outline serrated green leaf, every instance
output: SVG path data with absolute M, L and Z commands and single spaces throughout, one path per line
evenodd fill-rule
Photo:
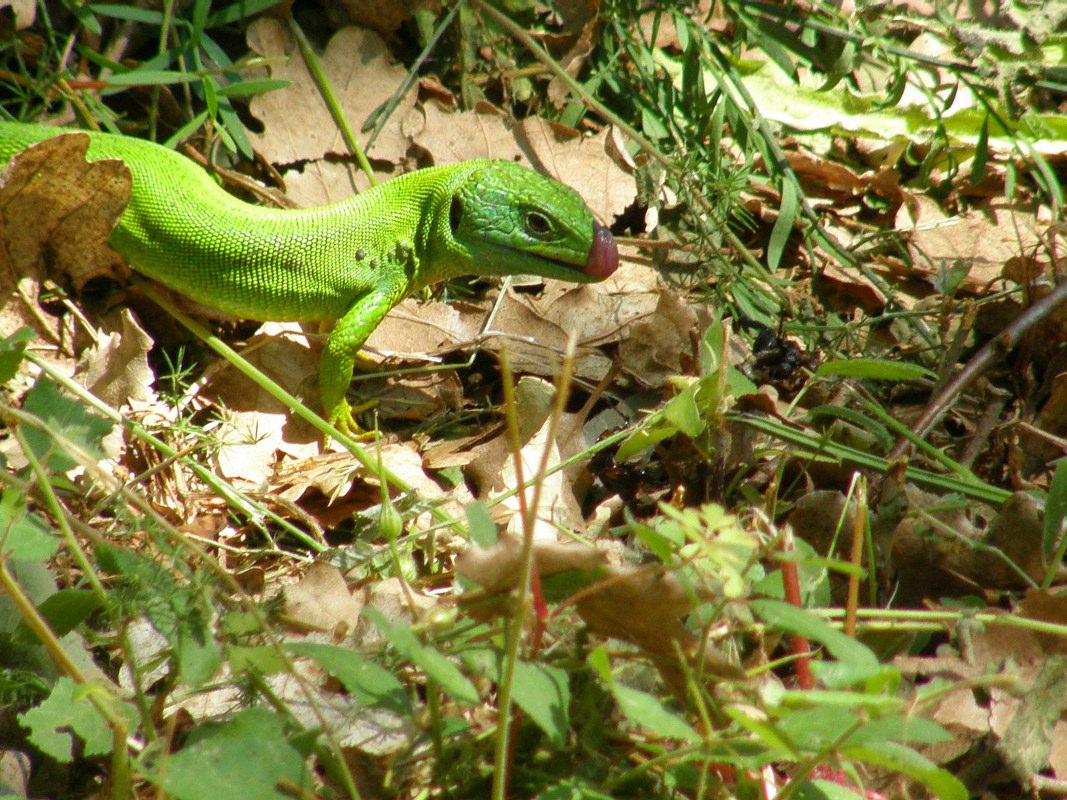
M 52 382 L 42 379 L 27 393 L 22 410 L 39 418 L 45 424 L 43 429 L 33 426 L 25 426 L 25 437 L 33 452 L 52 472 L 63 472 L 75 466 L 79 463 L 56 445 L 57 436 L 69 440 L 71 444 L 85 452 L 86 456 L 95 460 L 102 457 L 100 442 L 114 428 L 111 421 L 93 413 L 81 402 L 61 394 Z
M 84 690 L 68 677 L 61 677 L 56 683 L 49 697 L 40 704 L 19 716 L 20 723 L 31 730 L 29 739 L 44 752 L 61 763 L 71 763 L 73 758 L 74 735 L 83 741 L 85 755 L 102 755 L 110 752 L 112 741 L 111 731 L 106 720 L 88 698 Z
M 290 800 L 295 792 L 303 790 L 310 796 L 313 792 L 313 783 L 305 767 L 303 755 L 286 739 L 284 717 L 262 708 L 249 708 L 240 712 L 229 722 L 197 731 L 193 743 L 168 758 L 163 780 L 163 789 L 177 800 L 217 800 L 221 798 L 256 798 L 260 800 Z M 278 788 L 282 780 L 289 785 L 284 792 Z

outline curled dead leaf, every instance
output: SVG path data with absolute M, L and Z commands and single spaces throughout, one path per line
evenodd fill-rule
M 91 279 L 111 275 L 123 260 L 106 242 L 128 201 L 131 183 L 129 171 L 120 160 L 86 162 L 87 136 L 77 133 L 44 140 L 10 160 L 0 181 L 0 299 L 0 334 L 7 335 L 23 325 L 31 325 L 40 335 L 57 340 L 57 325 L 43 316 L 37 301 L 41 281 L 48 276 L 78 292 Z

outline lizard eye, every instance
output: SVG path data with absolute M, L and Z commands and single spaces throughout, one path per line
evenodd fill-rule
M 531 212 L 527 214 L 526 223 L 529 230 L 535 235 L 543 235 L 548 233 L 551 229 L 551 224 L 548 218 L 544 214 L 537 212 Z
M 452 199 L 449 212 L 449 223 L 452 234 L 456 234 L 461 223 L 463 215 L 463 207 L 460 199 L 454 196 Z

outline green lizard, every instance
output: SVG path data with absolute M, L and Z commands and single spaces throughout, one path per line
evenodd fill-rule
M 271 209 L 243 202 L 225 192 L 202 168 L 180 154 L 147 141 L 89 131 L 88 160 L 122 159 L 133 174 L 131 199 L 108 242 L 135 270 L 209 307 L 248 319 L 287 321 L 338 320 L 327 340 L 319 368 L 320 398 L 328 420 L 346 432 L 357 430 L 346 396 L 359 349 L 389 310 L 407 295 L 437 281 L 463 274 L 495 275 L 530 274 L 588 283 L 609 277 L 618 267 L 618 248 L 608 229 L 597 223 L 576 191 L 511 162 L 475 160 L 411 172 L 337 204 L 302 210 Z M 70 130 L 0 121 L 0 164 L 38 141 Z

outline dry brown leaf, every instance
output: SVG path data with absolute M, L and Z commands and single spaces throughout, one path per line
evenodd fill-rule
M 324 682 L 319 667 L 311 659 L 300 659 L 295 662 L 297 674 L 279 673 L 267 676 L 266 680 L 272 695 L 290 711 L 296 721 L 307 729 L 318 729 L 323 725 L 343 749 L 347 758 L 362 756 L 378 759 L 396 755 L 410 749 L 417 731 L 414 721 L 389 709 L 371 706 L 356 696 L 337 692 Z M 382 797 L 383 793 L 372 783 L 373 772 L 365 765 L 357 772 L 361 796 Z M 317 688 L 312 701 L 306 694 L 307 685 Z
M 621 368 L 622 374 L 641 386 L 660 387 L 673 375 L 686 372 L 694 335 L 699 336 L 709 323 L 709 310 L 704 306 L 687 304 L 680 295 L 664 286 L 654 271 L 624 262 L 617 273 L 602 283 L 581 286 L 549 280 L 540 294 L 509 292 L 500 300 L 489 329 L 482 333 L 491 311 L 485 304 L 459 303 L 448 305 L 407 300 L 395 309 L 368 339 L 367 348 L 380 355 L 418 361 L 436 361 L 444 355 L 479 341 L 482 348 L 495 353 L 507 347 L 514 371 L 552 378 L 559 374 L 560 356 L 572 331 L 577 334 L 578 348 L 575 374 L 586 381 L 599 381 L 616 362 Z M 600 349 L 617 344 L 617 355 L 612 359 Z
M 428 360 L 432 363 L 439 361 L 438 354 L 452 350 L 457 343 L 468 343 L 475 340 L 479 331 L 474 314 L 463 315 L 461 309 L 468 308 L 484 315 L 485 310 L 482 304 L 423 302 L 413 298 L 408 298 L 395 307 L 377 328 L 372 332 L 365 345 L 365 350 L 385 358 L 401 358 L 405 360 Z
M 556 391 L 553 385 L 541 380 L 525 377 L 517 383 L 515 413 L 517 418 L 523 481 L 527 481 L 537 475 L 547 450 L 546 471 L 560 464 L 562 449 L 573 451 L 583 446 L 581 438 L 572 435 L 573 424 L 570 416 L 559 425 L 556 441 L 547 441 L 551 413 Z M 534 536 L 537 541 L 555 541 L 560 529 L 581 530 L 584 526 L 579 504 L 573 493 L 574 486 L 563 471 L 541 477 L 535 513 Z M 502 426 L 497 436 L 472 448 L 469 472 L 474 476 L 482 497 L 517 489 L 520 484 L 511 450 L 511 437 Z M 520 498 L 517 494 L 494 506 L 494 515 L 511 533 L 522 530 Z M 532 487 L 525 490 L 527 504 L 532 506 L 534 492 Z
M 322 436 L 314 428 L 289 412 L 286 406 L 221 360 L 204 382 L 210 387 L 213 401 L 230 412 L 220 437 L 234 447 L 251 448 L 262 456 L 261 464 L 250 472 L 249 453 L 224 455 L 223 459 L 236 459 L 225 473 L 235 476 L 256 474 L 260 480 L 268 474 L 278 451 L 300 458 L 316 453 Z M 311 342 L 300 324 L 270 322 L 263 325 L 241 355 L 289 393 L 303 398 L 305 404 L 317 409 L 318 397 L 315 382 L 321 350 L 321 341 Z
M 288 503 L 299 503 L 305 512 L 317 519 L 324 528 L 330 528 L 380 500 L 380 484 L 348 451 L 344 450 L 278 463 L 271 484 L 271 493 Z M 383 466 L 413 487 L 421 498 L 436 502 L 452 515 L 462 518 L 464 505 L 474 498 L 461 486 L 447 493 L 427 475 L 420 455 L 410 444 L 382 444 L 380 449 Z M 428 513 L 416 521 L 416 526 L 430 523 Z M 439 533 L 438 546 L 447 545 L 447 537 Z
M 448 110 L 434 100 L 412 111 L 404 121 L 402 128 L 407 137 L 430 154 L 435 164 L 450 164 L 473 158 L 498 159 L 510 161 L 520 161 L 523 155 L 509 127 L 506 115 L 486 102 L 479 103 L 474 111 L 456 113 Z
M 120 314 L 122 329 L 111 333 L 99 333 L 94 347 L 83 352 L 79 361 L 75 377 L 83 386 L 110 406 L 120 408 L 133 400 L 147 402 L 155 399 L 155 393 L 151 388 L 155 379 L 148 364 L 148 353 L 153 345 L 152 339 L 126 308 Z
M 264 134 L 249 136 L 254 145 L 271 163 L 282 164 L 320 161 L 327 154 L 348 154 L 347 148 L 298 51 L 294 47 L 280 21 L 262 17 L 250 25 L 247 36 L 250 48 L 264 57 L 282 63 L 271 68 L 271 77 L 291 81 L 287 88 L 259 95 L 252 101 L 250 111 L 264 123 Z M 339 103 L 358 136 L 366 120 L 398 90 L 407 73 L 401 65 L 392 62 L 386 43 L 375 33 L 350 26 L 335 33 L 320 58 L 324 72 L 338 96 Z M 312 170 L 286 178 L 290 194 L 306 205 L 318 205 L 346 198 L 353 194 L 353 186 L 366 187 L 366 179 L 357 169 L 334 165 L 312 165 Z M 416 101 L 413 89 L 405 96 L 368 153 L 368 157 L 392 163 L 399 162 L 407 152 L 408 144 L 399 124 Z
M 5 169 L 0 195 L 0 295 L 4 304 L 0 314 L 4 336 L 26 323 L 54 341 L 58 336 L 56 324 L 39 312 L 37 297 L 40 282 L 54 269 L 58 282 L 71 285 L 76 291 L 93 278 L 113 275 L 115 267 L 124 262 L 106 242 L 128 201 L 131 183 L 129 171 L 120 160 L 85 162 L 88 137 L 77 133 L 42 141 L 12 159 Z
M 16 30 L 23 30 L 33 25 L 36 18 L 36 11 L 37 3 L 33 0 L 0 0 L 0 9 L 10 7 L 14 13 Z
M 539 117 L 520 121 L 515 128 L 516 139 L 524 154 L 526 164 L 575 188 L 600 220 L 607 224 L 623 213 L 636 197 L 636 185 L 633 175 L 621 168 L 612 157 L 611 130 L 605 129 L 592 136 L 580 136 L 576 130 Z
M 441 603 L 436 597 L 420 592 L 404 584 L 399 578 L 391 577 L 373 582 L 366 590 L 365 608 L 372 608 L 378 611 L 389 621 L 410 624 L 423 621 Z M 369 649 L 382 644 L 384 639 L 378 628 L 361 615 L 354 637 L 353 644 L 360 648 Z
M 493 595 L 513 589 L 517 584 L 520 569 L 521 539 L 516 535 L 501 537 L 493 546 L 486 548 L 475 546 L 468 547 L 456 560 L 456 574 L 478 585 L 485 594 Z M 607 557 L 604 552 L 585 545 L 552 541 L 544 541 L 535 543 L 535 560 L 539 574 L 542 580 L 562 572 L 573 571 L 598 570 L 606 567 Z
M 123 162 L 115 160 L 89 162 L 85 160 L 89 137 L 77 132 L 43 141 L 22 152 L 9 162 L 0 209 L 3 243 L 19 275 L 40 274 L 41 265 L 54 265 L 63 269 L 77 290 L 93 278 L 113 275 L 112 269 L 124 260 L 108 246 L 107 240 L 128 202 L 131 184 L 130 172 Z
M 559 15 L 563 24 L 563 31 L 558 34 L 546 34 L 541 37 L 544 44 L 554 53 L 561 53 L 556 60 L 571 77 L 577 77 L 594 45 L 596 35 L 599 28 L 599 18 L 600 0 L 581 0 L 577 2 L 562 3 L 557 6 Z M 569 96 L 569 88 L 559 77 L 553 77 L 549 84 L 547 92 L 551 102 L 558 106 L 564 105 Z
M 28 798 L 32 797 L 29 785 L 34 769 L 34 761 L 27 753 L 14 749 L 0 750 L 0 783 L 13 798 Z
M 1067 373 L 1061 372 L 1052 379 L 1048 396 L 1033 422 L 1033 427 L 1050 436 L 1043 436 L 1038 433 L 1023 429 L 1019 430 L 1020 452 L 1022 460 L 1020 470 L 1023 476 L 1028 478 L 1045 469 L 1050 462 L 1063 454 L 1063 448 L 1059 443 L 1067 434 Z
M 363 171 L 349 164 L 322 160 L 307 163 L 298 171 L 288 171 L 284 174 L 285 184 L 285 196 L 297 207 L 313 207 L 343 201 L 362 191 L 368 190 L 370 184 Z M 394 177 L 393 173 L 375 170 L 376 179 L 381 183 Z
M 909 485 L 904 488 L 907 504 L 898 497 L 892 502 L 900 503 L 895 512 L 903 514 L 889 531 L 879 529 L 876 534 L 891 550 L 891 571 L 894 575 L 896 600 L 904 605 L 966 593 L 1019 588 L 1027 585 L 1027 580 L 1041 582 L 1045 572 L 1041 552 L 1043 525 L 1033 498 L 1022 492 L 1015 493 L 996 511 L 980 506 L 946 509 L 938 496 Z
M 262 489 L 272 474 L 278 450 L 288 419 L 288 414 L 278 408 L 273 411 L 251 408 L 244 411 L 226 413 L 221 424 L 214 431 L 217 446 L 217 472 L 226 479 L 243 488 Z
M 355 628 L 361 607 L 359 599 L 350 592 L 341 573 L 335 566 L 322 562 L 316 562 L 310 566 L 302 578 L 296 583 L 285 587 L 283 591 L 285 619 L 288 623 L 301 629 L 328 633 L 339 639 L 344 638 Z
M 542 582 L 565 573 L 585 575 L 584 588 L 577 589 L 570 598 L 584 622 L 600 635 L 630 642 L 651 656 L 664 677 L 677 693 L 684 688 L 684 671 L 677 663 L 678 648 L 689 657 L 695 656 L 700 642 L 684 623 L 684 618 L 693 609 L 693 595 L 674 575 L 659 568 L 637 567 L 610 564 L 608 551 L 585 545 L 542 541 L 534 543 L 534 563 Z M 456 573 L 483 588 L 463 599 L 471 613 L 480 616 L 496 613 L 498 607 L 484 601 L 512 589 L 517 583 L 522 546 L 518 535 L 502 536 L 491 548 L 469 547 L 456 561 Z M 744 672 L 709 646 L 704 653 L 704 665 L 709 675 L 738 680 Z
M 357 25 L 372 29 L 384 35 L 394 33 L 407 20 L 420 10 L 432 11 L 435 16 L 442 6 L 440 0 L 340 0 L 337 6 L 344 11 L 349 21 Z
M 1004 267 L 1012 258 L 1031 255 L 1038 246 L 1047 225 L 1040 223 L 1031 208 L 1011 205 L 1000 199 L 989 202 L 985 207 L 952 217 L 947 216 L 936 202 L 924 195 L 916 195 L 914 204 L 901 207 L 906 216 L 898 219 L 898 230 L 905 233 L 911 231 L 909 245 L 912 267 L 909 277 L 937 278 L 941 270 L 963 265 L 969 268 L 961 287 L 966 291 L 980 295 L 989 291 L 989 286 L 1001 278 Z

